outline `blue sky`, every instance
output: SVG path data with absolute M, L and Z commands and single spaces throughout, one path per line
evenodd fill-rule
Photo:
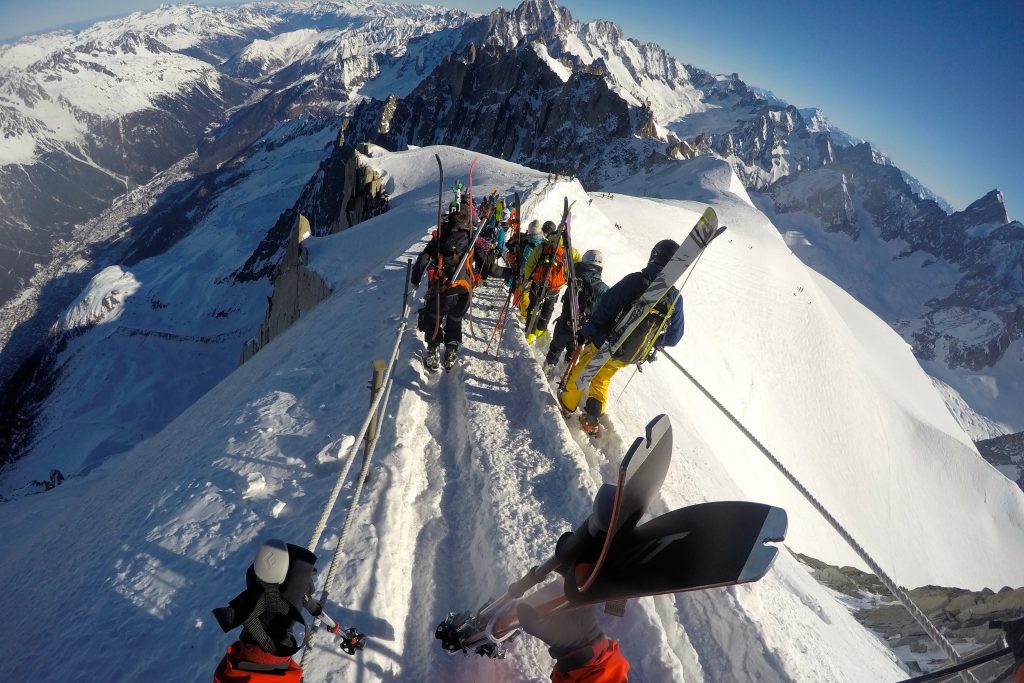
M 684 62 L 718 73 L 738 72 L 747 83 L 768 89 L 798 107 L 819 106 L 837 126 L 872 143 L 959 210 L 995 187 L 1003 191 L 1011 218 L 1024 219 L 1024 130 L 1024 0 L 900 0 L 848 0 L 844 3 L 798 0 L 776 3 L 734 0 L 561 0 L 580 21 L 603 17 L 621 25 L 629 37 L 658 43 Z M 35 0 L 31 2 L 0 0 L 0 39 L 63 24 L 158 6 L 146 0 Z M 487 12 L 497 4 L 475 0 L 432 0 L 437 4 Z

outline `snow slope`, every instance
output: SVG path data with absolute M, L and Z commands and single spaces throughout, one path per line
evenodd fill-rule
M 32 450 L 0 474 L 0 493 L 7 493 L 57 468 L 68 478 L 90 470 L 112 454 L 122 452 L 154 434 L 237 366 L 242 343 L 251 336 L 265 313 L 267 282 L 236 282 L 232 276 L 247 261 L 279 214 L 293 205 L 309 177 L 329 152 L 337 134 L 334 127 L 297 119 L 278 126 L 253 147 L 248 158 L 223 177 L 214 199 L 202 211 L 192 212 L 196 224 L 188 235 L 162 254 L 129 266 L 111 266 L 98 273 L 56 324 L 57 332 L 75 332 L 61 350 L 61 373 L 48 402 L 42 407 Z
M 329 238 L 311 238 L 309 262 L 334 284 L 335 293 L 152 438 L 47 494 L 6 502 L 0 524 L 0 580 L 21 588 L 5 592 L 14 680 L 206 680 L 228 642 L 208 613 L 241 591 L 244 571 L 261 539 L 273 536 L 306 542 L 340 467 L 335 455 L 363 419 L 369 362 L 391 349 L 407 259 L 417 255 L 436 216 L 435 151 L 443 156 L 449 182 L 467 174 L 472 154 L 449 147 L 378 154 L 369 162 L 384 173 L 393 211 Z M 843 554 L 728 423 L 663 363 L 636 377 L 614 405 L 608 438 L 595 446 L 562 420 L 530 350 L 512 329 L 496 362 L 480 355 L 504 293 L 493 284 L 479 290 L 460 368 L 448 375 L 426 377 L 417 359 L 423 343 L 406 337 L 376 463 L 349 535 L 327 612 L 369 633 L 368 649 L 353 660 L 320 638 L 307 671 L 309 681 L 545 681 L 550 661 L 540 644 L 527 638 L 504 662 L 446 656 L 431 632 L 448 610 L 472 609 L 549 552 L 556 536 L 586 515 L 593 492 L 652 415 L 667 412 L 675 430 L 675 458 L 656 512 L 703 500 L 750 498 L 788 507 L 792 546 L 828 559 Z M 642 264 L 650 244 L 678 225 L 689 225 L 709 200 L 732 229 L 710 249 L 686 285 L 688 335 L 676 353 L 846 521 L 903 583 L 948 579 L 963 585 L 1001 585 L 1018 565 L 1022 495 L 1000 489 L 1001 476 L 979 460 L 906 350 L 879 320 L 799 264 L 765 218 L 728 190 L 733 175 L 723 163 L 705 160 L 678 166 L 686 175 L 644 181 L 651 189 L 686 191 L 689 201 L 588 197 L 576 183 L 547 184 L 547 175 L 488 157 L 475 169 L 477 186 L 523 190 L 526 217 L 553 215 L 565 195 L 578 200 L 573 222 L 577 247 L 605 249 L 610 281 Z M 887 681 L 903 677 L 890 654 L 785 551 L 768 576 L 758 584 L 633 602 L 623 621 L 601 617 L 608 632 L 621 640 L 637 681 Z M 352 488 L 349 484 L 319 549 L 325 568 Z M 925 457 L 953 469 L 957 485 L 937 496 L 946 475 L 923 467 Z M 888 469 L 871 456 L 878 441 L 888 438 Z M 879 507 L 901 522 L 878 521 Z M 62 647 L 67 633 L 75 633 L 75 648 Z M 613 382 L 613 398 L 626 382 L 624 375 Z

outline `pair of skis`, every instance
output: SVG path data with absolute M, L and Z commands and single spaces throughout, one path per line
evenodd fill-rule
M 662 486 L 671 460 L 672 444 L 671 425 L 663 414 L 648 423 L 645 436 L 637 439 L 622 460 L 615 485 L 604 484 L 597 493 L 591 514 L 571 533 L 559 540 L 552 557 L 510 585 L 504 596 L 487 602 L 475 612 L 450 612 L 434 633 L 448 653 L 471 652 L 497 659 L 506 655 L 508 643 L 521 632 L 516 607 L 523 600 L 544 617 L 603 602 L 620 610 L 626 600 L 645 596 L 705 589 L 757 581 L 767 573 L 779 550 L 765 543 L 784 541 L 788 523 L 786 511 L 773 506 L 739 501 L 711 502 L 678 509 L 642 524 L 638 524 Z M 564 577 L 523 598 L 527 591 L 541 583 L 553 571 Z

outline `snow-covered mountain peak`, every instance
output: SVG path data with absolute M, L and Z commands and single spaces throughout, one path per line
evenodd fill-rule
M 511 16 L 524 34 L 540 32 L 548 34 L 558 33 L 561 29 L 571 27 L 574 21 L 568 9 L 557 4 L 556 0 L 524 0 L 518 6 L 511 11 Z M 503 13 L 503 9 L 497 11 Z

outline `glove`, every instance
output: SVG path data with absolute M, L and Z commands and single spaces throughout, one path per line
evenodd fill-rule
M 582 328 L 577 331 L 576 338 L 576 344 L 582 347 L 589 343 L 589 338 L 583 332 Z
M 214 608 L 212 611 L 219 625 L 225 633 L 231 631 L 236 627 L 234 609 L 230 607 Z
M 549 653 L 556 660 L 556 668 L 562 672 L 581 667 L 594 656 L 592 645 L 605 638 L 597 623 L 594 614 L 594 607 L 574 609 L 557 615 L 541 617 L 532 606 L 520 602 L 517 606 L 517 614 L 520 624 L 524 631 L 539 638 L 547 644 Z

